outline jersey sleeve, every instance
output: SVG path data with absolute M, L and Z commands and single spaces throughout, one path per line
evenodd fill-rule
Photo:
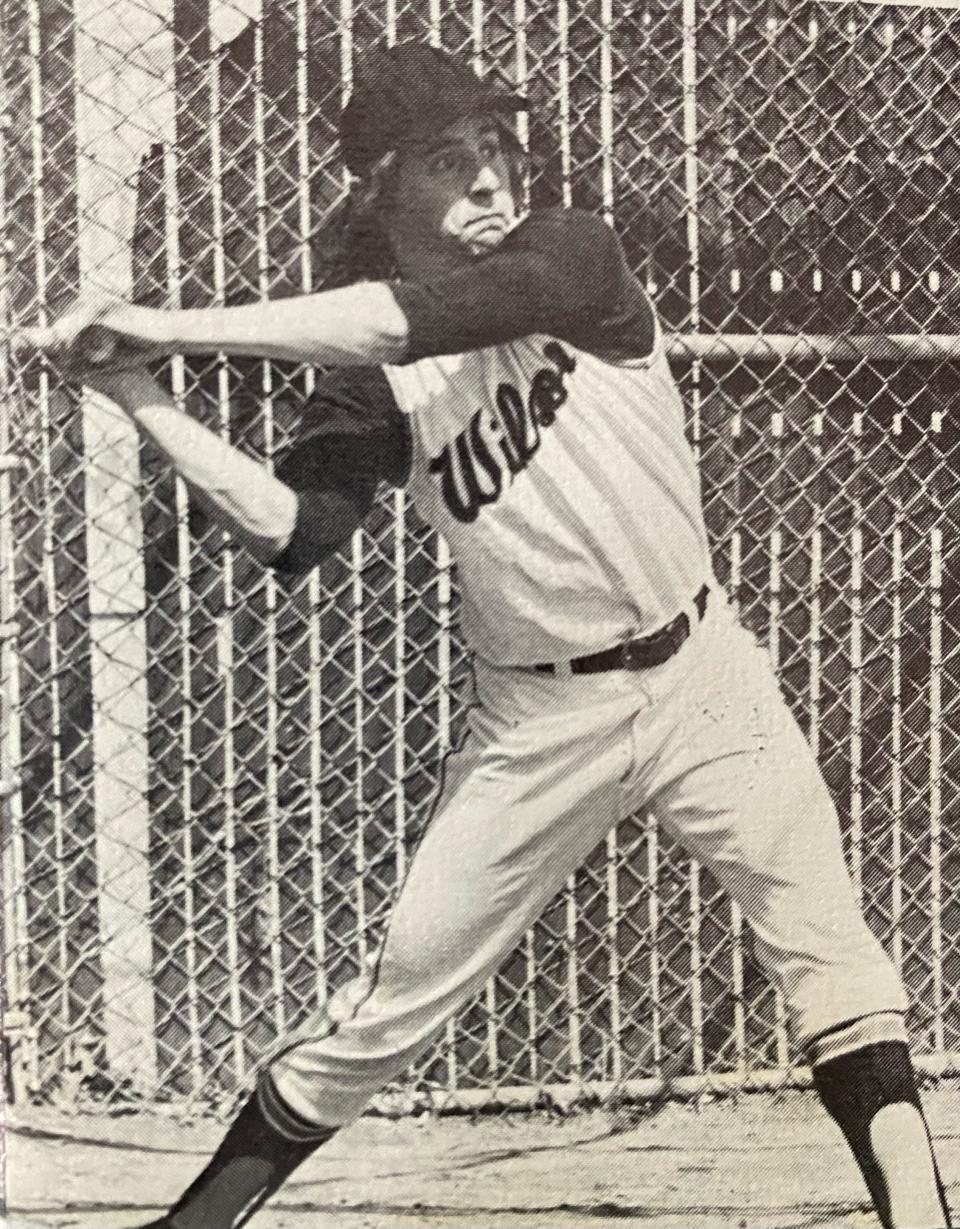
M 546 334 L 613 362 L 626 362 L 650 357 L 657 331 L 652 303 L 630 269 L 619 238 L 599 217 L 577 209 L 553 209 L 535 212 L 514 229 L 494 252 L 426 284 L 402 280 L 393 284 L 393 293 L 408 322 L 409 338 L 404 364 L 438 354 L 457 353 L 505 343 L 535 333 Z
M 411 460 L 411 440 L 407 418 L 399 409 L 387 379 L 379 367 L 339 369 L 323 379 L 305 403 L 299 429 L 291 445 L 276 466 L 275 474 L 297 493 L 297 520 L 289 543 L 270 566 L 282 572 L 297 573 L 307 572 L 346 541 L 371 510 L 380 481 L 401 487 L 407 481 Z

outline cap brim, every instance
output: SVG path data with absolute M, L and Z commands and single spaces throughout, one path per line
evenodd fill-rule
M 403 142 L 404 146 L 413 146 L 435 137 L 438 131 L 462 119 L 487 115 L 515 114 L 528 109 L 529 105 L 526 97 L 504 92 L 503 93 L 479 95 L 457 107 L 448 108 L 438 129 L 438 116 L 424 116 L 417 126 L 406 133 Z

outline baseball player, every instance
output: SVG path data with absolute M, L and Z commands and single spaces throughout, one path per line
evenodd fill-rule
M 473 653 L 477 691 L 465 743 L 449 758 L 434 815 L 402 884 L 382 944 L 368 966 L 275 1054 L 209 1164 L 154 1229 L 238 1229 L 318 1146 L 359 1115 L 373 1094 L 404 1070 L 493 972 L 567 879 L 615 824 L 642 806 L 672 831 L 737 901 L 752 925 L 758 956 L 788 1005 L 794 1034 L 810 1054 L 816 1089 L 848 1141 L 884 1226 L 941 1227 L 951 1224 L 908 1053 L 902 983 L 858 910 L 843 859 L 837 817 L 815 761 L 781 696 L 766 655 L 736 619 L 713 575 L 695 465 L 657 319 L 612 230 L 587 212 L 553 209 L 518 216 L 523 167 L 511 120 L 524 102 L 436 49 L 406 43 L 371 53 L 360 67 L 339 128 L 343 158 L 357 181 L 340 226 L 343 284 L 315 295 L 233 308 L 166 312 L 123 305 L 72 315 L 26 339 L 68 363 L 93 321 L 119 341 L 113 369 L 85 375 L 126 409 L 218 521 L 267 565 L 295 573 L 309 569 L 361 525 L 381 481 L 406 488 L 420 514 L 446 538 L 460 573 L 464 634 Z M 335 368 L 303 406 L 301 438 L 274 475 L 186 416 L 138 364 L 149 354 L 216 352 L 305 361 Z

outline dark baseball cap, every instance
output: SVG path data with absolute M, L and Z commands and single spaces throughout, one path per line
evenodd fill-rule
M 353 91 L 341 115 L 339 135 L 342 158 L 353 175 L 362 175 L 387 153 L 426 138 L 460 119 L 482 114 L 511 113 L 526 109 L 527 101 L 498 81 L 480 78 L 468 63 L 426 43 L 410 42 L 372 49 L 362 58 L 355 71 Z

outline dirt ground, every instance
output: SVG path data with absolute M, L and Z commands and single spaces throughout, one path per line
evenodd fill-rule
M 802 1226 L 866 1229 L 879 1223 L 867 1209 L 859 1177 L 840 1137 L 809 1092 L 793 1092 L 722 1099 L 696 1105 L 672 1103 L 651 1112 L 640 1107 L 584 1113 L 560 1120 L 541 1115 L 464 1118 L 364 1119 L 313 1156 L 253 1222 L 253 1229 L 404 1229 L 451 1226 L 457 1229 L 624 1229 L 627 1225 L 671 1229 L 798 1229 Z M 7 1195 L 11 1229 L 19 1215 L 45 1225 L 113 1229 L 141 1224 L 165 1208 L 199 1169 L 223 1130 L 212 1122 L 180 1125 L 158 1116 L 101 1118 L 25 1108 L 12 1115 L 6 1130 Z M 960 1083 L 945 1083 L 925 1095 L 953 1205 L 960 1208 Z

